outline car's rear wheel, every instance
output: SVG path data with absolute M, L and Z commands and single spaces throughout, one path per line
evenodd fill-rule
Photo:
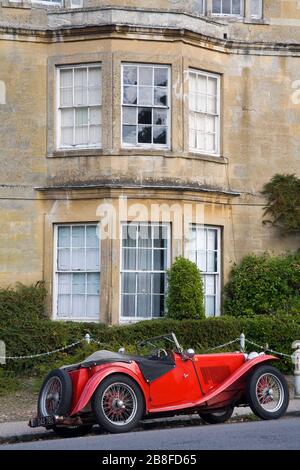
M 92 408 L 98 424 L 106 430 L 112 433 L 121 433 L 129 431 L 134 428 L 142 417 L 144 410 L 144 401 L 142 393 L 136 382 L 126 375 L 117 374 L 106 378 L 100 384 L 94 394 L 92 400 Z
M 40 391 L 38 401 L 38 417 L 53 416 L 64 416 L 69 415 L 72 401 L 72 382 L 68 373 L 61 369 L 55 369 L 46 376 Z M 73 437 L 85 435 L 91 431 L 93 425 L 65 426 L 55 426 L 50 427 L 55 433 L 61 437 Z
M 234 408 L 230 406 L 222 410 L 214 411 L 216 412 L 203 413 L 199 413 L 200 417 L 207 423 L 212 424 L 220 424 L 225 422 L 230 419 L 233 413 Z
M 262 419 L 267 420 L 281 418 L 285 413 L 289 403 L 289 392 L 287 383 L 284 377 L 279 370 L 274 367 L 267 365 L 263 365 L 252 372 L 248 379 L 247 388 L 247 396 L 250 407 L 255 414 Z

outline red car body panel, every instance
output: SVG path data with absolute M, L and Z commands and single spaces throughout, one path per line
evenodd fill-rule
M 83 389 L 78 402 L 73 394 L 73 399 L 71 416 L 76 414 L 86 407 L 98 386 L 107 376 L 114 374 L 124 374 L 131 377 L 139 384 L 144 396 L 146 409 L 149 409 L 149 384 L 144 380 L 139 368 L 135 362 L 127 363 L 122 363 L 114 362 L 116 363 L 92 367 L 90 370 L 90 377 Z
M 144 396 L 146 413 L 157 413 L 196 408 L 216 409 L 238 401 L 245 395 L 245 382 L 248 372 L 259 364 L 278 359 L 269 355 L 261 355 L 246 362 L 244 354 L 240 353 L 197 355 L 192 359 L 184 360 L 180 354 L 174 352 L 175 367 L 165 374 L 150 383 L 146 381 L 137 363 L 133 360 L 129 362 L 115 362 L 69 372 L 73 383 L 73 399 L 71 416 L 78 414 L 88 405 L 99 384 L 108 376 L 112 374 L 125 374 L 135 380 L 139 386 Z

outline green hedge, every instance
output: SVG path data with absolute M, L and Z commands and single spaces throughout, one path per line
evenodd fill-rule
M 244 258 L 240 264 L 235 266 L 232 270 L 230 279 L 228 283 L 225 287 L 224 298 L 224 310 L 226 314 L 235 316 L 248 315 L 271 315 L 300 314 L 300 251 L 296 254 L 288 254 L 280 256 L 269 256 L 266 254 L 262 256 L 250 255 Z
M 117 350 L 121 345 L 126 347 L 128 352 L 133 352 L 136 342 L 151 336 L 155 336 L 174 331 L 180 342 L 185 348 L 192 347 L 198 352 L 205 352 L 210 348 L 229 341 L 237 337 L 244 331 L 247 338 L 262 345 L 268 343 L 271 348 L 291 355 L 291 343 L 296 339 L 300 339 L 300 315 L 288 316 L 275 316 L 237 317 L 225 316 L 215 319 L 193 320 L 182 320 L 160 319 L 123 326 L 106 327 L 100 324 L 64 322 L 55 322 L 45 319 L 43 312 L 43 302 L 35 306 L 34 313 L 29 307 L 30 303 L 28 299 L 32 293 L 35 300 L 40 297 L 35 290 L 44 289 L 40 286 L 36 288 L 22 288 L 22 298 L 19 290 L 15 293 L 19 310 L 15 315 L 13 309 L 12 292 L 9 293 L 10 307 L 0 304 L 0 340 L 6 341 L 7 355 L 14 356 L 34 354 L 55 349 L 64 346 L 82 338 L 88 332 L 96 339 L 102 342 L 102 346 L 81 344 L 67 352 L 57 354 L 39 359 L 16 361 L 8 361 L 4 369 L 16 373 L 44 374 L 52 367 L 79 361 L 96 349 L 110 349 Z M 280 361 L 280 368 L 285 372 L 292 372 L 292 363 L 288 359 Z M 238 349 L 238 345 L 223 350 L 234 350 Z M 0 291 L 0 299 L 4 298 L 4 292 Z M 256 348 L 249 346 L 246 350 L 250 351 Z
M 177 257 L 172 266 L 167 272 L 168 282 L 168 290 L 166 299 L 167 313 L 167 317 L 180 320 L 187 319 L 205 318 L 204 303 L 204 293 L 203 282 L 200 271 L 195 263 L 183 257 Z

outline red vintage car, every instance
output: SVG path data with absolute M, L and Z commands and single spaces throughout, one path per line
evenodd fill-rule
M 222 423 L 230 418 L 235 407 L 250 406 L 253 412 L 262 419 L 277 419 L 285 414 L 289 401 L 289 390 L 285 379 L 278 369 L 269 364 L 277 357 L 264 354 L 252 353 L 248 355 L 243 353 L 197 354 L 191 349 L 184 351 L 180 346 L 175 335 L 173 333 L 139 342 L 139 355 L 127 355 L 122 347 L 118 353 L 104 350 L 96 352 L 80 363 L 63 367 L 52 371 L 48 374 L 41 388 L 38 401 L 38 415 L 29 422 L 30 427 L 44 426 L 63 436 L 82 435 L 89 432 L 94 424 L 98 424 L 107 431 L 117 433 L 129 431 L 135 427 L 141 418 L 198 413 L 206 423 Z M 152 349 L 150 354 L 142 355 L 140 351 L 150 345 Z M 167 343 L 167 347 L 162 347 L 162 342 Z

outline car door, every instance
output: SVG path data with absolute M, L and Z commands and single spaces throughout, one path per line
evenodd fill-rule
M 199 383 L 194 365 L 191 360 L 183 360 L 180 354 L 174 354 L 175 364 L 175 368 L 154 381 L 150 385 L 150 393 L 151 407 L 164 407 L 193 403 L 201 398 L 202 396 Z

